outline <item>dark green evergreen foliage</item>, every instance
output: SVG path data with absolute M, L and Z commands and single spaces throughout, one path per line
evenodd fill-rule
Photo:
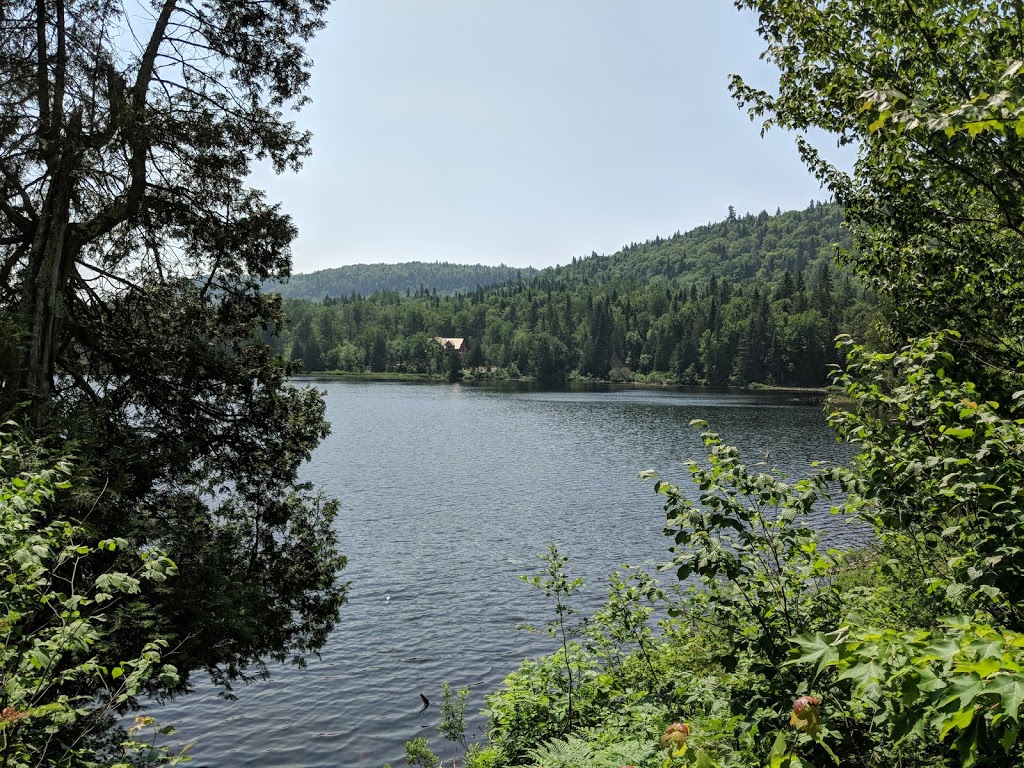
M 766 214 L 737 216 L 730 220 L 705 225 L 667 239 L 659 237 L 639 244 L 633 243 L 611 256 L 594 256 L 575 261 L 572 267 L 578 278 L 606 282 L 614 278 L 630 281 L 645 281 L 655 277 L 681 278 L 677 285 L 704 284 L 712 274 L 736 284 L 755 277 L 773 284 L 781 272 L 802 273 L 812 263 L 818 263 L 822 257 L 831 262 L 835 254 L 834 244 L 848 245 L 848 237 L 841 228 L 843 211 L 835 205 L 818 205 L 803 211 L 795 211 L 776 216 Z
M 545 331 L 540 331 L 531 335 L 528 342 L 528 370 L 542 382 L 547 383 L 557 383 L 565 380 L 569 358 L 569 352 L 564 343 L 551 334 Z
M 631 246 L 610 257 L 593 256 L 529 277 L 446 297 L 419 290 L 409 297 L 393 291 L 314 302 L 285 300 L 289 322 L 281 342 L 308 372 L 314 357 L 309 348 L 315 336 L 325 370 L 358 371 L 443 372 L 423 343 L 435 336 L 465 337 L 470 345 L 465 367 L 476 375 L 527 375 L 553 383 L 571 377 L 689 383 L 819 386 L 825 384 L 829 364 L 838 363 L 832 340 L 842 331 L 862 338 L 873 311 L 872 299 L 847 272 L 833 268 L 834 243 L 845 243 L 840 210 L 834 205 L 820 205 L 774 217 L 764 213 L 702 227 L 687 234 Z
M 531 277 L 536 273 L 536 269 L 499 266 L 453 264 L 446 262 L 422 262 L 414 261 L 397 264 L 359 264 L 321 270 L 312 273 L 291 275 L 286 281 L 269 281 L 263 284 L 264 290 L 280 294 L 284 298 L 319 300 L 357 295 L 365 297 L 382 291 L 399 292 L 406 296 L 415 295 L 469 293 L 479 288 Z
M 39 3 L 11 0 L 0 12 L 0 291 L 0 412 L 24 421 L 51 444 L 72 446 L 95 493 L 77 508 L 70 501 L 63 515 L 87 522 L 97 537 L 125 537 L 138 549 L 163 548 L 180 566 L 182 577 L 166 587 L 147 585 L 137 597 L 112 609 L 102 658 L 129 658 L 143 637 L 165 637 L 182 672 L 206 667 L 219 682 L 263 670 L 264 658 L 299 657 L 320 647 L 336 619 L 346 588 L 336 580 L 342 563 L 331 528 L 335 507 L 298 482 L 297 470 L 328 429 L 320 395 L 288 384 L 291 369 L 274 351 L 276 329 L 282 320 L 280 297 L 260 293 L 260 282 L 288 276 L 294 227 L 288 217 L 245 184 L 254 158 L 269 159 L 278 171 L 297 167 L 309 151 L 309 138 L 281 113 L 302 103 L 309 72 L 305 44 L 323 24 L 323 0 L 275 0 L 269 3 L 208 2 L 200 12 L 188 2 L 156 2 L 148 19 L 138 22 L 139 7 L 130 3 Z M 301 355 L 305 364 L 319 368 L 323 329 L 313 326 Z M 130 18 L 139 37 L 124 32 Z
M 462 369 L 462 362 L 460 356 L 457 354 L 450 354 L 448 360 L 448 381 L 454 383 L 462 380 L 463 376 Z

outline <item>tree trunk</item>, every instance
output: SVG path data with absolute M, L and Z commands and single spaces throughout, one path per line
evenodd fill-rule
M 23 329 L 22 352 L 17 389 L 21 396 L 29 398 L 35 420 L 40 416 L 52 394 L 55 365 L 63 306 L 63 294 L 70 273 L 73 251 L 69 246 L 70 202 L 75 164 L 65 154 L 55 165 L 44 201 L 28 260 L 19 313 Z

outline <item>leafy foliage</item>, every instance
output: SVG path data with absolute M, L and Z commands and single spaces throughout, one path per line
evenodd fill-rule
M 1017 631 L 1024 629 L 1019 602 L 1024 590 L 1024 551 L 1019 518 L 1024 482 L 1021 448 L 1024 438 L 1017 397 L 1003 404 L 985 398 L 974 383 L 955 379 L 959 365 L 953 353 L 960 344 L 959 334 L 953 332 L 919 339 L 893 353 L 872 353 L 847 341 L 850 362 L 840 379 L 855 408 L 835 411 L 831 419 L 840 434 L 860 444 L 862 450 L 848 484 L 867 504 L 863 513 L 871 520 L 884 543 L 899 547 L 902 541 L 914 543 L 911 578 L 926 588 L 940 611 L 982 610 Z
M 792 663 L 811 665 L 816 674 L 829 679 L 837 705 L 849 700 L 862 708 L 856 719 L 862 728 L 869 720 L 897 745 L 907 740 L 914 747 L 928 741 L 948 741 L 958 754 L 958 762 L 966 768 L 975 764 L 1018 764 L 1024 755 L 1018 742 L 1024 686 L 1024 636 L 961 618 L 943 620 L 935 630 L 902 631 L 848 626 L 829 634 L 797 638 L 801 653 Z
M 655 600 L 664 599 L 664 594 L 650 575 L 638 568 L 626 574 L 616 571 L 609 575 L 608 598 L 604 605 L 592 614 L 586 622 L 585 632 L 590 650 L 605 660 L 605 664 L 616 667 L 620 672 L 629 659 L 628 649 L 633 648 L 649 674 L 646 685 L 659 686 L 661 681 L 652 657 L 653 636 L 651 622 Z
M 821 552 L 817 533 L 806 523 L 806 516 L 826 497 L 828 475 L 791 484 L 765 467 L 748 469 L 734 447 L 724 445 L 716 433 L 703 432 L 710 467 L 691 461 L 690 474 L 700 493 L 699 506 L 683 495 L 677 486 L 658 480 L 654 488 L 666 497 L 666 534 L 674 538 L 673 559 L 665 568 L 674 568 L 681 582 L 696 577 L 684 611 L 690 611 L 694 621 L 705 621 L 724 631 L 729 639 L 719 660 L 728 669 L 737 667 L 739 653 L 759 660 L 771 670 L 787 659 L 790 637 L 833 622 L 841 598 L 832 587 L 831 577 L 841 559 L 838 552 Z
M 799 666 L 787 663 L 795 649 L 794 638 L 821 637 L 841 630 L 848 617 L 867 610 L 880 590 L 875 557 L 821 550 L 817 535 L 807 523 L 808 515 L 820 509 L 843 472 L 825 469 L 811 479 L 790 483 L 766 466 L 749 467 L 715 433 L 704 432 L 708 461 L 689 463 L 697 498 L 692 500 L 678 486 L 658 480 L 655 487 L 665 498 L 666 534 L 673 539 L 672 560 L 662 568 L 680 579 L 680 588 L 668 589 L 641 572 L 612 575 L 608 602 L 586 622 L 585 643 L 546 658 L 524 662 L 487 701 L 491 728 L 488 739 L 510 765 L 531 754 L 545 765 L 558 758 L 579 765 L 597 759 L 606 746 L 631 741 L 649 745 L 652 755 L 635 765 L 693 767 L 768 765 L 778 768 L 796 768 L 858 757 L 868 766 L 880 739 L 864 726 L 863 705 L 839 709 L 832 698 L 820 713 L 820 699 L 808 687 L 825 683 L 809 680 Z M 571 734 L 559 734 L 569 661 L 574 674 L 575 729 Z M 661 739 L 665 755 L 653 757 L 653 746 L 668 723 L 674 723 Z M 658 633 L 649 630 L 652 617 L 660 616 Z M 859 579 L 859 570 L 872 568 L 873 578 Z M 682 740 L 669 739 L 675 727 Z
M 583 585 L 583 578 L 570 579 L 565 572 L 565 566 L 568 562 L 568 557 L 560 553 L 555 545 L 550 544 L 548 553 L 541 557 L 546 566 L 545 572 L 538 575 L 522 577 L 523 581 L 543 591 L 545 596 L 553 600 L 555 616 L 546 628 L 549 635 L 561 644 L 561 657 L 565 672 L 565 719 L 561 725 L 563 732 L 573 728 L 573 700 L 577 683 L 574 679 L 575 666 L 572 657 L 575 650 L 571 638 L 579 636 L 582 630 L 582 626 L 570 622 L 570 617 L 578 611 L 571 605 L 571 598 Z
M 826 729 L 808 727 L 810 708 L 791 730 L 784 730 L 795 697 L 807 692 L 807 680 L 799 670 L 786 665 L 796 633 L 835 631 L 843 615 L 865 597 L 861 590 L 844 590 L 840 577 L 848 562 L 840 553 L 819 551 L 818 537 L 805 521 L 825 499 L 834 471 L 792 484 L 765 468 L 749 468 L 713 433 L 705 432 L 708 465 L 693 460 L 689 468 L 700 498 L 693 502 L 677 486 L 659 480 L 655 487 L 665 496 L 666 534 L 674 539 L 673 558 L 663 569 L 675 572 L 686 589 L 668 590 L 640 571 L 611 575 L 608 601 L 585 623 L 584 640 L 543 659 L 526 661 L 505 680 L 504 689 L 487 698 L 491 742 L 511 765 L 529 753 L 541 764 L 583 764 L 601 759 L 605 747 L 628 741 L 648 745 L 644 764 L 686 766 L 806 765 L 817 756 L 832 759 Z M 654 758 L 656 740 L 668 724 L 683 716 L 690 722 L 671 726 L 686 730 L 681 741 L 668 739 L 667 754 Z M 574 739 L 561 732 L 570 671 L 573 679 Z M 547 555 L 549 583 L 563 570 L 565 556 Z M 559 637 L 560 616 L 557 607 L 551 625 Z M 650 631 L 653 616 L 661 616 L 659 632 Z
M 465 716 L 466 700 L 469 694 L 469 688 L 463 688 L 453 692 L 449 683 L 445 681 L 442 685 L 442 698 L 440 708 L 440 723 L 437 730 L 448 740 L 466 745 L 466 725 Z
M 489 745 L 505 760 L 515 762 L 543 744 L 569 733 L 598 728 L 617 742 L 633 740 L 640 733 L 646 741 L 663 728 L 664 715 L 654 701 L 663 694 L 658 681 L 667 682 L 668 671 L 655 664 L 662 658 L 646 622 L 651 613 L 638 602 L 647 589 L 655 590 L 651 578 L 637 571 L 628 582 L 617 574 L 611 579 L 608 602 L 588 621 L 570 621 L 576 610 L 568 601 L 582 584 L 579 579 L 570 580 L 564 571 L 569 559 L 553 547 L 541 558 L 546 564 L 546 572 L 523 578 L 529 584 L 544 589 L 555 600 L 554 616 L 545 629 L 562 646 L 556 653 L 543 658 L 524 661 L 517 670 L 506 677 L 502 691 L 487 697 L 487 714 L 490 722 Z M 634 655 L 626 647 L 637 640 L 642 650 Z
M 410 766 L 416 766 L 419 768 L 436 768 L 440 763 L 438 757 L 430 750 L 429 745 L 426 739 L 422 737 L 418 737 L 406 743 L 405 747 L 407 764 Z
M 652 743 L 640 741 L 621 742 L 608 745 L 597 744 L 571 735 L 565 740 L 555 739 L 536 749 L 530 751 L 530 757 L 535 765 L 547 768 L 616 768 L 624 764 L 640 764 L 652 757 L 656 750 Z
M 568 682 L 565 657 L 561 652 L 549 657 L 524 661 L 517 670 L 506 677 L 501 690 L 487 697 L 486 713 L 490 724 L 489 743 L 501 756 L 502 764 L 514 764 L 522 759 L 529 751 L 549 741 L 566 735 Z M 573 703 L 574 707 L 573 720 L 577 729 L 598 728 L 627 739 L 639 733 L 649 740 L 664 727 L 661 709 L 649 705 L 646 691 L 627 687 L 626 678 L 615 676 L 602 666 L 600 657 L 590 655 L 579 645 L 571 643 L 569 660 L 574 674 Z
M 857 248 L 849 255 L 861 275 L 894 300 L 891 309 L 903 339 L 946 328 L 960 332 L 971 357 L 1013 369 L 1020 358 L 1024 314 L 1019 280 L 1024 261 L 1024 197 L 1021 193 L 1021 135 L 1017 133 L 1022 32 L 1018 5 L 994 0 L 975 2 L 872 0 L 854 3 L 832 0 L 809 5 L 798 0 L 739 0 L 735 5 L 757 12 L 759 31 L 767 45 L 764 57 L 781 70 L 777 94 L 754 88 L 734 76 L 731 89 L 741 105 L 750 105 L 751 117 L 764 117 L 764 128 L 823 129 L 844 144 L 857 143 L 858 155 L 852 174 L 831 166 L 803 139 L 801 154 L 844 208 Z
M 119 603 L 132 599 L 145 583 L 162 583 L 176 574 L 176 565 L 159 550 L 133 551 L 126 539 L 97 539 L 95 534 L 58 516 L 61 500 L 70 496 L 72 471 L 70 461 L 46 459 L 33 445 L 9 433 L 0 435 L 0 570 L 5 574 L 0 584 L 0 677 L 0 762 L 6 766 L 48 765 L 69 767 L 96 763 L 100 758 L 126 766 L 141 758 L 145 764 L 175 764 L 180 761 L 159 746 L 136 740 L 137 729 L 118 741 L 116 720 L 153 679 L 173 688 L 179 680 L 176 668 L 162 661 L 168 650 L 168 641 L 155 636 L 141 642 L 128 657 L 110 656 L 104 640 L 110 629 L 110 615 Z M 134 563 L 131 571 L 120 570 L 120 564 Z M 174 732 L 163 728 L 157 735 Z

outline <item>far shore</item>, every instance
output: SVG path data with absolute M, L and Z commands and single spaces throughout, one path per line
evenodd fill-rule
M 435 374 L 400 372 L 355 372 L 325 371 L 296 374 L 291 378 L 302 380 L 330 378 L 344 380 L 379 382 L 410 382 L 443 384 L 456 383 L 480 384 L 513 382 L 518 383 L 542 383 L 534 377 L 465 376 L 457 382 L 450 382 L 446 374 Z M 717 388 L 741 391 L 787 393 L 813 395 L 842 395 L 842 390 L 832 387 L 799 387 L 770 385 L 755 382 L 744 385 L 732 384 Z M 663 379 L 657 380 L 615 380 L 607 379 L 575 378 L 557 382 L 557 386 L 577 384 L 620 385 L 649 388 L 674 388 L 705 387 L 710 385 L 704 384 L 681 384 Z

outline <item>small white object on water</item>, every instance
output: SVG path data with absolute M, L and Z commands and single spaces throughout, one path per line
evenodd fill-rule
M 385 598 L 385 601 L 390 601 L 391 599 L 391 597 L 389 593 Z

